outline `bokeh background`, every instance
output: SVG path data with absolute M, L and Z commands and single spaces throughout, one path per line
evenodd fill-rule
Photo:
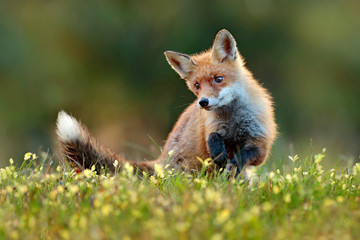
M 276 103 L 276 116 L 280 131 L 270 162 L 288 161 L 287 155 L 299 154 L 302 158 L 327 148 L 327 163 L 339 162 L 346 165 L 359 161 L 360 147 L 360 95 L 360 1 L 308 1 L 236 0 L 210 1 L 206 0 L 98 1 L 79 0 L 75 1 L 1 1 L 0 9 L 0 166 L 7 164 L 10 157 L 20 161 L 24 153 L 30 151 L 35 152 L 41 147 L 44 151 L 55 152 L 54 132 L 57 113 L 61 108 L 81 119 L 101 142 L 133 159 L 150 159 L 159 152 L 148 135 L 161 146 L 179 115 L 195 98 L 167 63 L 162 52 L 172 50 L 191 54 L 209 48 L 218 30 L 226 28 L 235 36 L 240 51 L 254 75 L 272 94 Z

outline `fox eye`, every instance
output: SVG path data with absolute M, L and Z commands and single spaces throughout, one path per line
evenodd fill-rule
M 224 78 L 222 76 L 218 76 L 214 78 L 214 81 L 217 83 L 221 83 L 222 82 Z
M 199 90 L 200 88 L 200 84 L 199 83 L 195 83 L 194 86 L 196 90 Z

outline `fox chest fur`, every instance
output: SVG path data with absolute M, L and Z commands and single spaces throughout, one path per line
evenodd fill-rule
M 210 131 L 219 133 L 223 139 L 228 150 L 228 152 L 233 152 L 237 149 L 243 149 L 246 145 L 264 137 L 266 132 L 265 127 L 258 119 L 258 118 L 254 112 L 253 106 L 247 106 L 246 103 L 242 102 L 241 99 L 234 99 L 230 104 L 214 110 L 214 111 L 202 113 L 203 117 L 206 118 L 205 123 L 205 128 L 210 129 L 206 135 L 210 134 Z

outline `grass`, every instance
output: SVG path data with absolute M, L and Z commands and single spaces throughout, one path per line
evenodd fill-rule
M 134 176 L 132 167 L 128 165 L 121 171 L 112 176 L 105 174 L 98 175 L 92 170 L 77 173 L 63 165 L 51 166 L 51 159 L 44 153 L 37 156 L 28 152 L 22 165 L 15 168 L 12 158 L 9 166 L 0 170 L 0 239 L 214 239 L 358 239 L 360 218 L 360 163 L 350 169 L 337 167 L 325 172 L 320 165 L 325 153 L 316 154 L 312 159 L 300 159 L 291 156 L 291 165 L 265 173 L 262 168 L 258 168 L 251 184 L 241 181 L 227 180 L 227 176 L 219 174 L 210 179 L 202 173 L 191 175 L 157 167 L 157 176 Z

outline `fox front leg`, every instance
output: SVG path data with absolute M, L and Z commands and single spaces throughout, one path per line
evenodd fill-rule
M 208 138 L 208 145 L 210 153 L 211 158 L 214 160 L 215 164 L 217 164 L 220 168 L 225 166 L 225 165 L 227 162 L 228 156 L 224 141 L 219 133 L 214 132 L 210 134 Z
M 239 151 L 235 154 L 234 153 L 234 158 L 229 162 L 237 166 L 236 176 L 241 173 L 245 166 L 261 157 L 261 155 L 258 147 L 249 147 L 251 148 L 246 148 Z

